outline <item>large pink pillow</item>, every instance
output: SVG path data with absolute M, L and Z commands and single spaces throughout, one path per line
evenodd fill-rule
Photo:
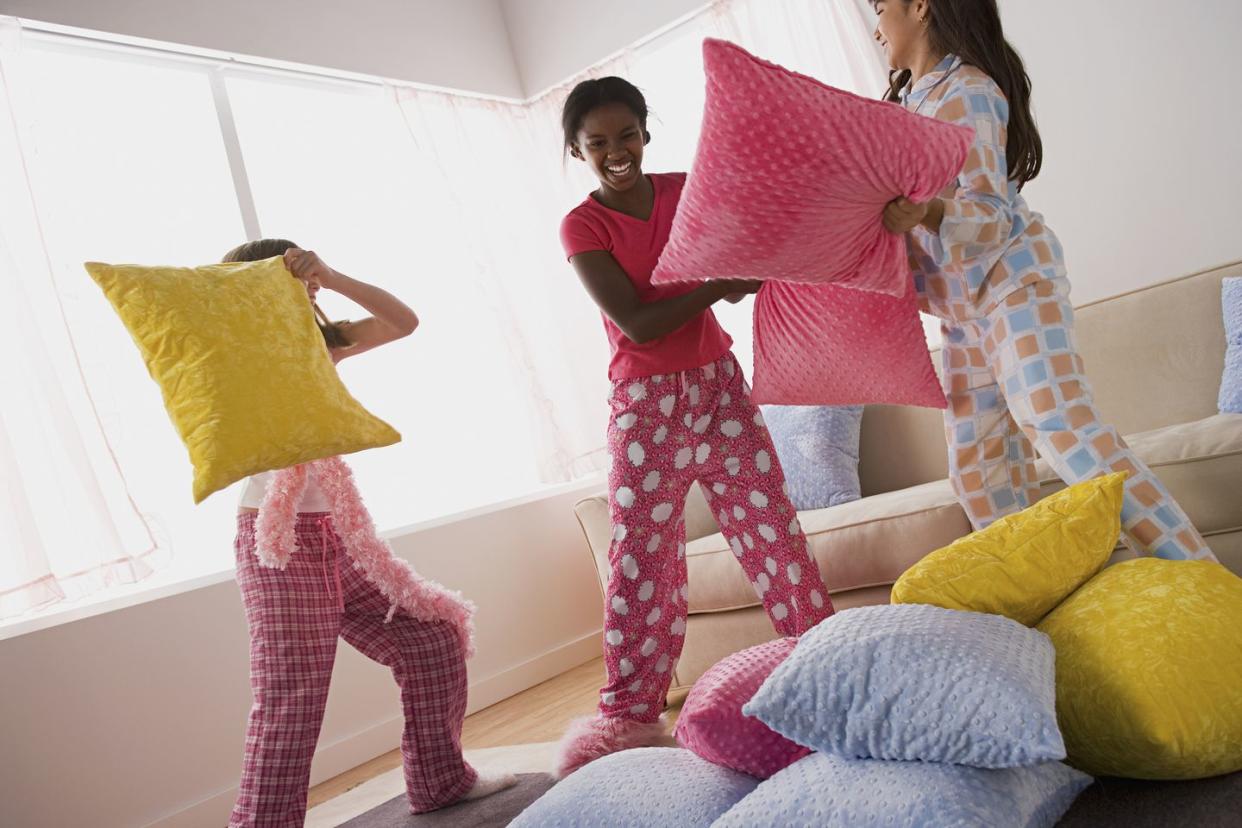
M 905 294 L 896 297 L 830 285 L 800 285 L 778 282 L 766 283 L 756 296 L 754 310 L 754 361 L 752 398 L 756 403 L 788 405 L 832 405 L 887 404 L 946 408 L 946 401 L 930 357 L 919 313 L 913 279 L 907 274 Z
M 707 85 L 704 116 L 696 156 L 671 231 L 652 278 L 652 284 L 729 277 L 814 283 L 833 282 L 900 296 L 910 273 L 903 239 L 884 230 L 882 219 L 883 206 L 901 194 L 919 202 L 932 198 L 959 173 L 972 138 L 972 130 L 907 112 L 897 104 L 861 98 L 755 57 L 730 42 L 708 39 L 703 46 Z
M 793 652 L 797 638 L 782 638 L 752 647 L 724 658 L 699 678 L 690 691 L 677 720 L 674 735 L 678 743 L 707 761 L 762 778 L 767 778 L 812 752 L 770 729 L 759 720 L 743 715 L 741 710 L 768 677 Z

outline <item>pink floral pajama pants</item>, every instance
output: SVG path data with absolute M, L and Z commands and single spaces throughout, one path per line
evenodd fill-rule
M 402 746 L 407 795 L 412 813 L 434 810 L 462 798 L 478 777 L 462 757 L 460 739 L 467 698 L 467 675 L 459 633 L 447 622 L 426 623 L 399 612 L 386 624 L 389 602 L 350 562 L 328 514 L 316 513 L 297 516 L 298 550 L 284 570 L 262 567 L 255 555 L 255 514 L 240 515 L 236 543 L 237 573 L 250 633 L 251 684 L 254 700 L 249 719 L 239 796 L 228 826 L 302 826 L 305 817 L 310 769 L 326 704 L 338 636 L 367 656 L 393 670 L 406 718 Z
M 604 715 L 652 722 L 660 715 L 686 632 L 688 591 L 685 551 L 684 502 L 693 481 L 698 480 L 723 532 L 780 635 L 795 637 L 833 613 L 831 602 L 785 489 L 784 478 L 770 437 L 733 354 L 729 353 L 712 364 L 677 373 L 614 381 L 608 439 L 612 463 L 609 480 L 612 539 L 609 554 L 611 573 L 605 596 L 604 644 L 607 684 L 601 691 L 600 711 Z

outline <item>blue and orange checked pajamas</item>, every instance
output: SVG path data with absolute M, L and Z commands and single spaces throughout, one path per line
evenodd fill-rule
M 1062 247 L 1039 214 L 1031 212 L 1006 170 L 1008 103 L 997 85 L 984 73 L 951 54 L 902 95 L 908 110 L 973 128 L 976 136 L 959 177 L 942 195 L 945 214 L 938 234 L 918 226 L 906 238 L 923 309 L 942 320 L 943 384 L 949 404 L 945 414 L 950 474 L 956 493 L 976 530 L 1032 504 L 1040 493 L 1034 463 L 1036 451 L 1069 484 L 1114 471 L 1128 472 L 1121 518 L 1127 541 L 1137 553 L 1173 559 L 1214 558 L 1199 532 L 1154 474 L 1099 415 L 1076 347 Z
M 698 480 L 722 530 L 780 636 L 797 636 L 833 613 L 832 604 L 786 492 L 784 478 L 770 436 L 732 353 L 694 370 L 614 381 L 611 394 L 609 500 L 613 536 L 609 551 L 610 579 L 605 592 L 604 650 L 608 684 L 601 690 L 600 712 L 605 716 L 651 722 L 660 715 L 687 629 L 688 599 L 683 506 L 692 482 Z

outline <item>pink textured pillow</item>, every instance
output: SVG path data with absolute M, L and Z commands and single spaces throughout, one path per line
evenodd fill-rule
M 799 285 L 777 282 L 765 284 L 756 297 L 754 309 L 754 362 L 752 399 L 757 403 L 789 405 L 831 405 L 886 404 L 946 408 L 946 401 L 930 357 L 919 313 L 913 280 L 907 274 L 905 295 L 898 297 L 850 289 L 835 285 Z
M 699 678 L 690 691 L 678 718 L 674 734 L 677 742 L 707 761 L 762 778 L 767 778 L 812 752 L 775 732 L 758 720 L 741 714 L 741 707 L 749 701 L 766 679 L 793 652 L 797 638 L 782 638 L 752 647 L 724 658 Z
M 653 274 L 652 284 L 729 277 L 815 283 L 833 282 L 899 296 L 910 276 L 903 239 L 884 230 L 881 213 L 888 202 L 902 194 L 920 203 L 933 197 L 959 173 L 972 138 L 972 130 L 907 112 L 899 105 L 860 97 L 767 62 L 726 41 L 708 39 L 703 46 L 707 85 L 704 116 L 694 164 L 683 192 L 670 237 Z

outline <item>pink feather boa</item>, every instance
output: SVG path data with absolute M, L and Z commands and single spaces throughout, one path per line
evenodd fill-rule
M 256 555 L 263 566 L 284 569 L 297 548 L 296 529 L 297 507 L 312 471 L 330 506 L 334 527 L 355 567 L 388 599 L 391 605 L 385 621 L 390 621 L 398 607 L 422 622 L 447 621 L 458 631 L 467 659 L 474 654 L 473 616 L 476 606 L 461 595 L 417 574 L 409 563 L 395 555 L 388 544 L 377 535 L 372 519 L 362 500 L 349 467 L 340 457 L 331 457 L 277 471 L 273 474 L 256 521 Z

